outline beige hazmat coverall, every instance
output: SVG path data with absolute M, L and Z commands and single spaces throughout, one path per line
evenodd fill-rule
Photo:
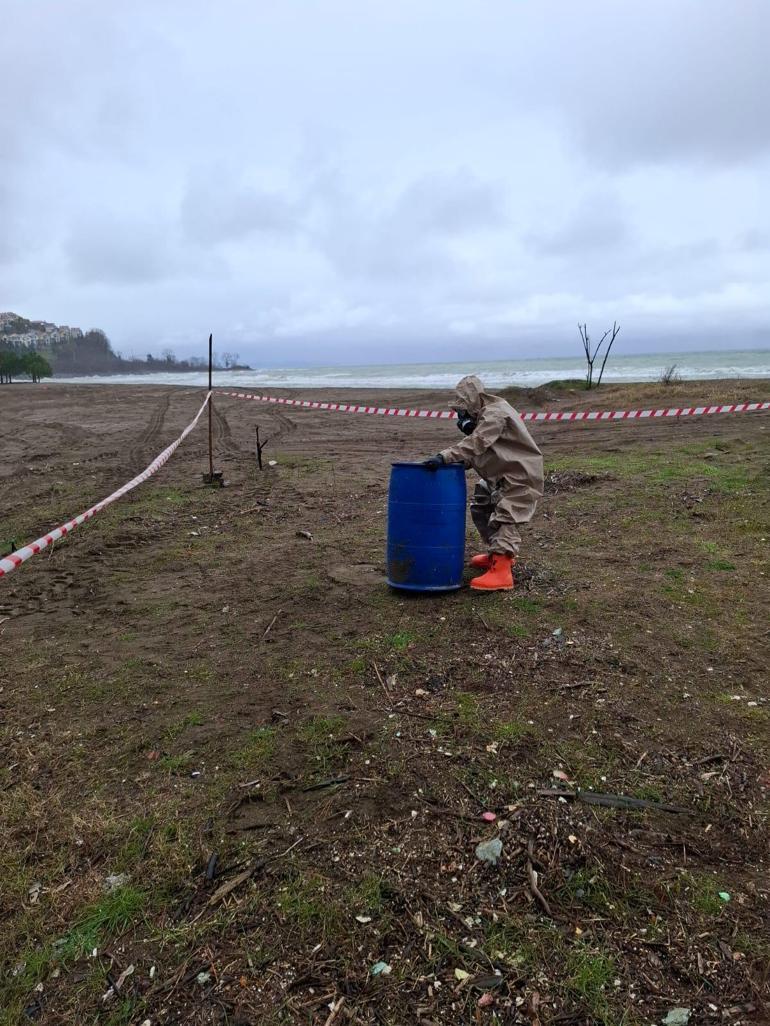
M 521 540 L 517 525 L 529 522 L 543 493 L 543 456 L 519 415 L 509 403 L 502 398 L 486 392 L 479 378 L 472 375 L 462 379 L 456 387 L 457 401 L 452 407 L 456 410 L 465 409 L 478 421 L 471 435 L 440 453 L 446 463 L 461 463 L 477 472 L 481 478 L 476 486 L 471 504 L 471 516 L 490 553 L 516 556 Z

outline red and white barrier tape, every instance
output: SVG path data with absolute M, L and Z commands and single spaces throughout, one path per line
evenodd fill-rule
M 35 541 L 21 548 L 4 558 L 0 559 L 0 577 L 5 576 L 34 555 L 47 548 L 56 541 L 64 537 L 112 503 L 123 496 L 153 475 L 167 462 L 181 443 L 196 426 L 212 394 L 208 392 L 206 397 L 194 419 L 184 430 L 179 437 L 165 449 L 137 476 L 107 497 L 74 518 Z
M 770 410 L 770 402 L 747 403 L 643 410 L 596 411 L 552 411 L 519 413 L 523 420 L 540 422 L 613 421 L 636 419 L 676 418 L 686 416 L 765 411 Z M 454 411 L 424 410 L 369 406 L 294 399 L 226 391 L 220 393 L 230 397 L 318 410 L 433 419 L 454 419 L 457 415 Z

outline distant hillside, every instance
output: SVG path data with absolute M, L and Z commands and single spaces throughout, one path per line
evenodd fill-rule
M 161 371 L 185 372 L 198 371 L 207 367 L 206 359 L 177 360 L 172 351 L 166 350 L 160 359 L 148 353 L 146 359 L 127 359 L 114 351 L 106 334 L 98 328 L 84 332 L 78 327 L 58 326 L 50 322 L 29 320 L 11 312 L 0 313 L 0 351 L 9 350 L 18 354 L 37 352 L 46 358 L 53 369 L 54 376 L 130 373 L 149 373 Z M 238 365 L 238 354 L 225 353 L 216 362 L 216 369 L 247 369 Z

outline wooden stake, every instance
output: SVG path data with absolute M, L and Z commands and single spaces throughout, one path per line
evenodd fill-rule
M 212 386 L 213 352 L 213 334 L 210 333 L 208 347 L 208 390 L 210 394 L 208 406 L 208 436 L 209 458 L 209 480 L 213 481 L 214 476 L 213 459 L 213 439 L 212 416 L 213 403 Z

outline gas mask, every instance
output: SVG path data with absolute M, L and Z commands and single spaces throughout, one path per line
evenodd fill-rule
M 457 410 L 458 428 L 466 435 L 471 435 L 477 424 L 477 420 L 467 410 L 463 409 L 458 411 Z

